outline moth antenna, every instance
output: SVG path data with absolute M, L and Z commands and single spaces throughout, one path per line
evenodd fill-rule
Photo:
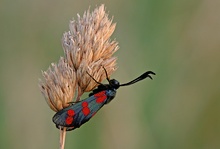
M 142 74 L 142 75 L 135 79 L 127 83 L 122 84 L 119 86 L 127 86 L 133 84 L 142 80 L 148 77 L 151 79 L 153 79 L 150 75 L 150 74 L 155 75 L 157 75 L 155 73 L 151 71 L 148 71 Z
M 103 84 L 99 82 L 94 78 L 93 79 L 93 75 L 92 77 L 87 71 L 85 72 L 98 84 L 103 85 Z
M 109 83 L 110 81 L 110 80 L 108 76 L 107 71 L 104 66 L 102 66 L 104 70 L 106 75 L 106 79 L 107 79 Z

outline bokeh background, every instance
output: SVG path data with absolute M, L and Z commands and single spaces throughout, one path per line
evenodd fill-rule
M 67 133 L 65 149 L 190 149 L 220 149 L 220 143 L 220 36 L 220 0 L 120 0 L 92 0 L 36 0 L 22 0 L 16 1 L 0 0 L 0 111 L 0 149 L 52 149 L 59 147 L 59 133 L 51 120 L 54 113 L 47 105 L 38 88 L 38 78 L 42 78 L 41 70 L 46 70 L 52 62 L 57 62 L 63 54 L 61 43 L 62 34 L 68 30 L 69 19 L 76 18 L 77 13 L 81 14 L 91 6 L 92 11 L 96 5 L 105 4 L 109 13 L 117 24 L 116 30 L 112 38 L 116 38 L 121 48 L 116 54 L 118 58 L 118 69 L 112 77 L 123 83 L 135 78 L 148 69 L 157 73 L 153 80 L 145 80 L 129 87 L 120 88 L 116 97 L 110 104 L 106 106 L 92 119 L 79 129 Z

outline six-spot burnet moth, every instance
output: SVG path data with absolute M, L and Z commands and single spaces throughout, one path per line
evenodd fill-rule
M 151 71 L 148 71 L 144 73 L 140 76 L 133 80 L 129 82 L 124 84 L 120 84 L 117 80 L 113 79 L 110 80 L 107 76 L 108 76 L 106 71 L 104 67 L 103 67 L 105 71 L 106 75 L 106 78 L 109 83 L 110 84 L 103 84 L 99 82 L 98 82 L 89 74 L 88 74 L 95 82 L 99 84 L 97 88 L 92 91 L 93 92 L 89 94 L 89 97 L 85 99 L 75 103 L 70 103 L 70 106 L 63 109 L 59 111 L 55 114 L 53 118 L 53 122 L 55 123 L 57 128 L 59 128 L 63 129 L 63 127 L 66 127 L 66 130 L 69 131 L 79 127 L 91 119 L 104 105 L 108 103 L 114 98 L 116 94 L 116 90 L 121 86 L 127 86 L 135 83 L 144 79 L 148 77 L 151 79 L 153 78 L 149 75 L 155 75 L 155 73 Z

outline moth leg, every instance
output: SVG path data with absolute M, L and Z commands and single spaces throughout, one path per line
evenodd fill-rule
M 79 102 L 81 101 L 72 101 L 70 102 L 66 103 L 70 105 L 68 106 L 70 106 Z
M 66 131 L 70 131 L 75 129 L 75 127 L 66 127 Z M 59 129 L 63 130 L 65 128 L 62 126 L 56 125 L 56 128 Z

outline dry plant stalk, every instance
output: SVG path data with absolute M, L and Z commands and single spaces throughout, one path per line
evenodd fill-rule
M 83 16 L 77 15 L 77 20 L 71 20 L 69 26 L 70 30 L 64 33 L 62 40 L 62 44 L 64 52 L 64 57 L 61 57 L 57 64 L 52 63 L 48 70 L 42 72 L 44 79 L 39 81 L 39 86 L 42 93 L 46 101 L 52 110 L 56 112 L 68 106 L 68 103 L 76 99 L 75 101 L 79 101 L 81 96 L 84 92 L 89 92 L 99 85 L 87 74 L 87 72 L 92 76 L 99 82 L 102 82 L 106 77 L 103 67 L 107 70 L 108 75 L 111 75 L 116 69 L 116 57 L 111 56 L 118 50 L 118 43 L 114 40 L 110 40 L 110 36 L 111 36 L 115 29 L 116 24 L 112 22 L 112 18 L 110 19 L 108 18 L 108 14 L 106 14 L 104 5 L 99 6 L 92 12 L 88 11 L 84 12 Z M 65 134 L 65 129 L 60 131 L 60 148 L 64 148 Z

